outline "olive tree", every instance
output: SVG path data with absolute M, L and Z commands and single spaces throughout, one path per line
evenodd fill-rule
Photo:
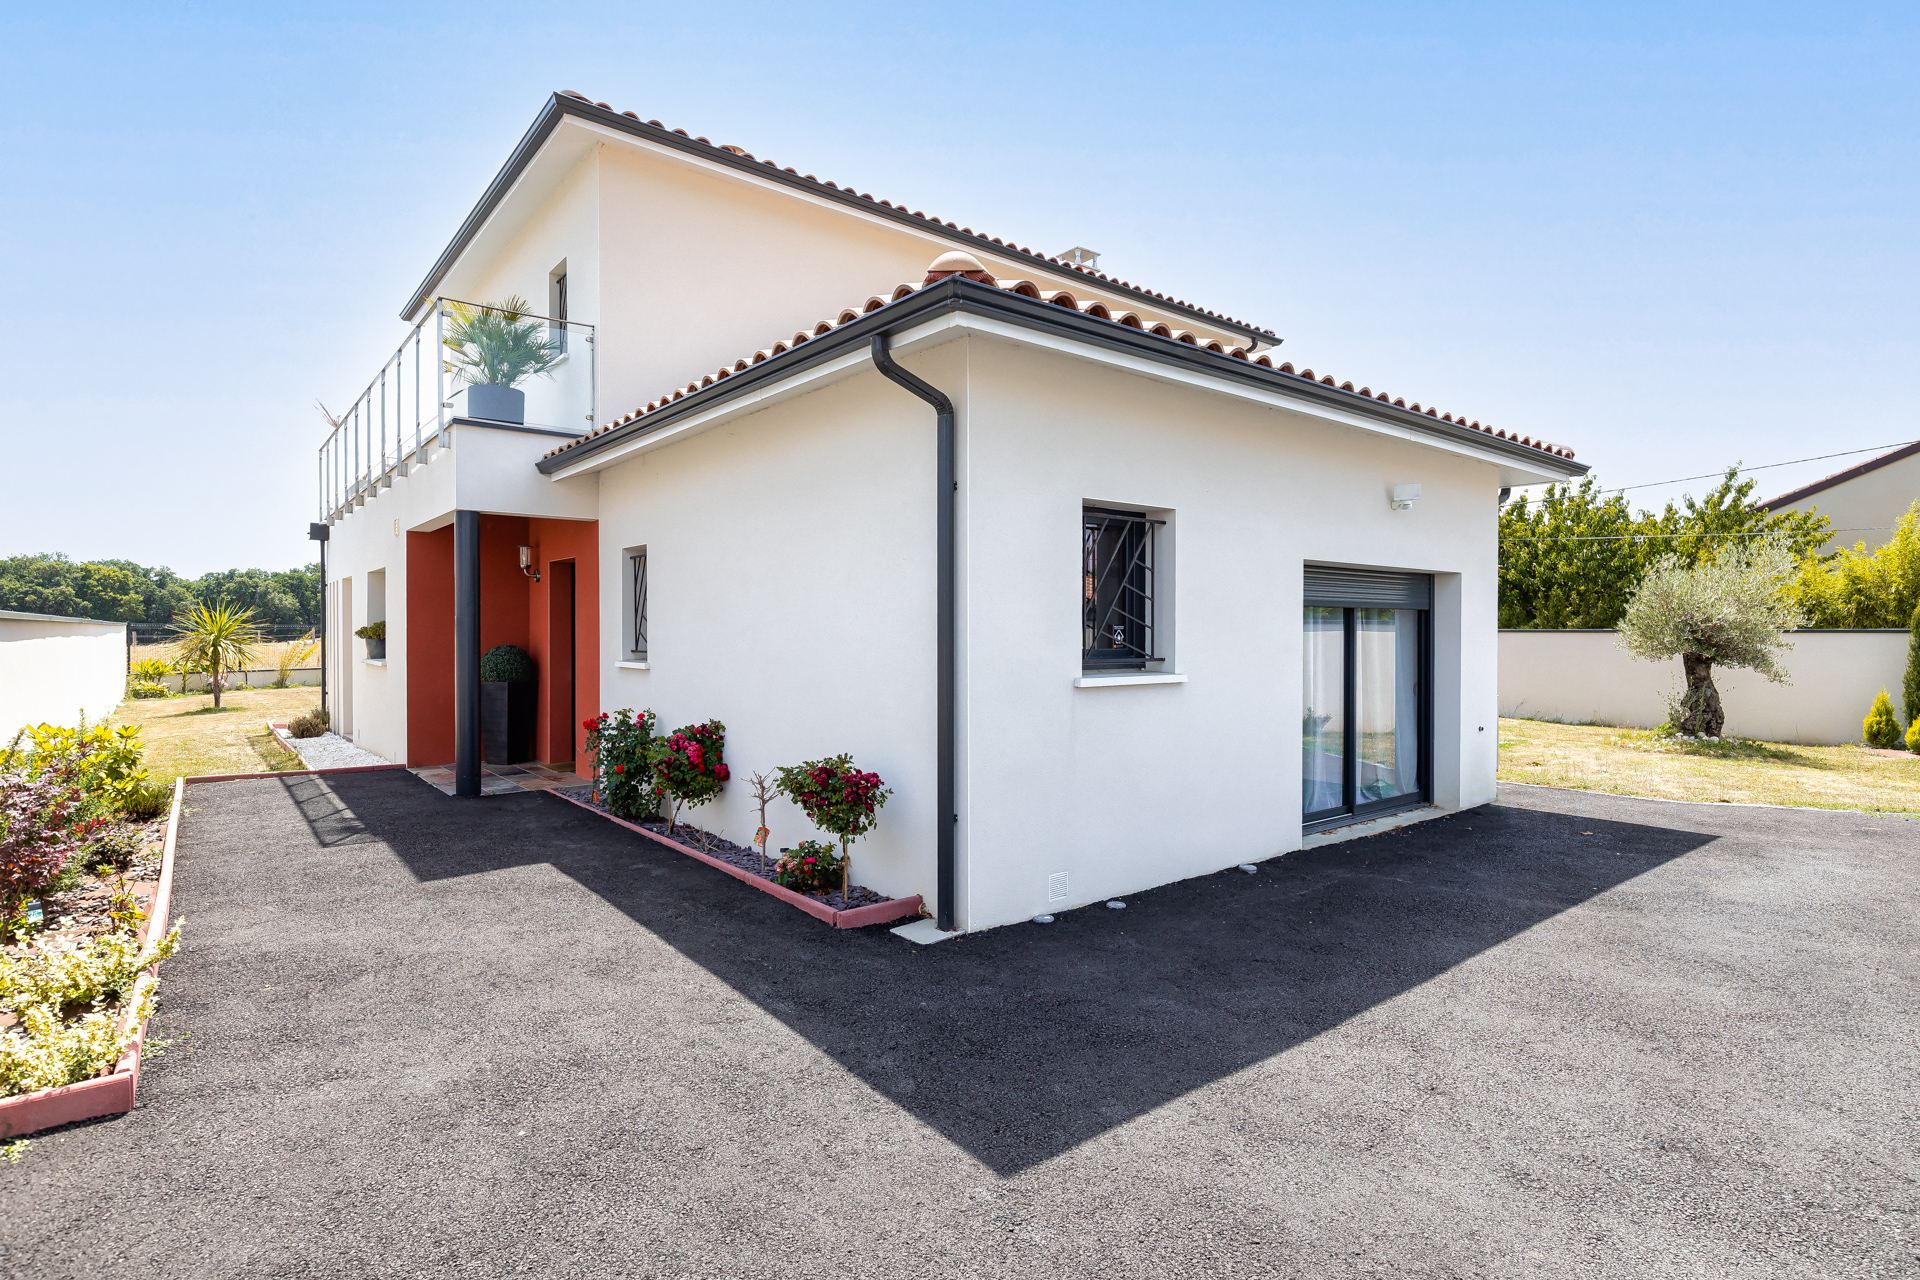
M 1713 666 L 1751 669 L 1776 684 L 1791 683 L 1778 653 L 1792 647 L 1781 632 L 1800 624 L 1800 615 L 1785 589 L 1797 570 L 1789 548 L 1770 539 L 1766 545 L 1724 550 L 1717 557 L 1689 566 L 1672 556 L 1661 558 L 1650 569 L 1631 598 L 1620 623 L 1618 643 L 1639 658 L 1658 662 L 1679 656 L 1685 671 L 1686 689 L 1670 700 L 1670 722 L 1676 731 L 1687 735 L 1719 737 L 1726 717 L 1713 678 Z

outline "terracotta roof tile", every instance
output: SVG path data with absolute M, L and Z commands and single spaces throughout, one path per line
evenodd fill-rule
M 976 235 L 1011 252 L 1041 261 L 1058 270 L 1069 271 L 1101 281 L 1109 281 L 1124 288 L 1139 291 L 1175 306 L 1235 325 L 1257 327 L 1247 322 L 1206 309 L 1171 296 L 1047 254 L 939 218 L 885 199 L 877 200 L 870 194 L 807 174 L 800 174 L 792 167 L 783 168 L 770 158 L 759 162 L 824 187 L 847 193 L 968 235 Z M 670 132 L 749 160 L 759 159 L 750 152 L 734 144 L 713 144 L 705 137 L 692 137 L 684 129 L 674 128 Z M 563 90 L 561 95 L 611 111 L 607 103 L 594 101 L 577 91 Z M 666 128 L 657 120 L 646 120 L 646 124 L 659 128 Z M 622 110 L 621 115 L 638 120 L 637 114 Z M 1275 332 L 1268 328 L 1264 333 L 1272 336 Z
M 613 429 L 635 421 L 701 389 L 800 346 L 953 275 L 1041 301 L 1187 345 L 1202 345 L 1186 330 L 1175 331 L 1160 321 L 1147 327 L 1134 313 L 1107 314 L 1107 308 L 1098 302 L 1080 303 L 1063 289 L 1043 295 L 1029 280 L 998 281 L 972 256 L 955 252 L 936 259 L 922 283 L 901 283 L 887 299 L 874 294 L 860 308 L 845 307 L 834 320 L 821 319 L 813 326 L 693 381 L 545 454 L 552 458 Z M 1351 381 L 1337 383 L 1333 375 L 1316 376 L 1311 367 L 1297 371 L 1289 361 L 1276 365 L 1266 352 L 1250 356 L 1245 348 L 1209 340 L 1205 349 L 1363 398 L 1367 398 L 1571 460 L 1574 451 L 1542 440 L 1514 435 L 1460 415 L 1428 407 L 1364 387 L 1356 391 Z

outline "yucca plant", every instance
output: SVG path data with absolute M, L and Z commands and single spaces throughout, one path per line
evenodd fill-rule
M 295 641 L 285 643 L 280 646 L 276 662 L 276 679 L 272 687 L 283 688 L 289 687 L 292 671 L 313 655 L 320 645 L 310 630 L 306 635 Z
M 199 603 L 181 611 L 171 628 L 183 667 L 203 671 L 208 675 L 216 709 L 220 706 L 225 672 L 244 668 L 255 660 L 263 639 L 252 608 L 235 608 L 222 601 L 216 604 Z
M 510 296 L 500 303 L 476 305 L 456 302 L 447 303 L 448 320 L 443 342 L 451 350 L 450 369 L 458 380 L 471 384 L 512 387 L 531 376 L 550 376 L 560 359 L 560 348 L 547 338 L 544 322 L 530 317 L 530 304 L 519 296 Z

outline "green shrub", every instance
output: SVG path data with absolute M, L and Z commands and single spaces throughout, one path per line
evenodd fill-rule
M 137 726 L 112 727 L 104 723 L 89 726 L 83 714 L 76 729 L 43 723 L 23 730 L 6 750 L 0 752 L 0 768 L 18 767 L 34 778 L 53 771 L 71 779 L 92 807 L 116 812 L 127 795 L 147 782 Z M 24 749 L 19 745 L 23 737 L 27 744 Z
M 532 658 L 522 649 L 513 645 L 498 645 L 488 651 L 481 659 L 480 672 L 482 682 L 496 682 L 517 683 L 535 680 L 536 670 Z
M 386 625 L 384 619 L 363 626 L 355 630 L 354 635 L 359 638 L 366 639 L 386 639 Z
M 845 878 L 846 858 L 833 844 L 809 839 L 794 849 L 782 849 L 772 872 L 775 883 L 799 893 L 814 895 L 830 893 L 842 889 Z
M 135 681 L 157 683 L 173 672 L 173 665 L 164 659 L 148 658 L 132 663 L 128 676 Z
M 167 686 L 157 682 L 137 681 L 128 681 L 125 696 L 130 699 L 141 700 L 170 697 L 172 693 Z
M 0 1030 L 0 1097 L 63 1085 L 95 1076 L 118 1060 L 153 1009 L 157 980 L 148 970 L 173 954 L 179 945 L 180 927 L 177 923 L 165 936 L 142 946 L 130 928 L 88 938 L 62 938 L 37 951 L 16 956 L 0 955 L 0 1008 L 19 1014 L 19 1025 Z
M 149 821 L 167 813 L 171 807 L 173 788 L 163 784 L 147 783 L 129 791 L 121 802 L 120 812 L 127 817 L 139 821 Z
M 1884 687 L 1877 696 L 1863 724 L 1863 736 L 1869 746 L 1885 749 L 1901 746 L 1902 735 L 1887 692 Z
M 288 724 L 288 732 L 291 737 L 298 739 L 308 739 L 318 737 L 327 732 L 330 722 L 330 715 L 326 710 L 316 708 L 293 718 Z
M 1920 606 L 1916 606 L 1910 624 L 1910 636 L 1908 662 L 1904 678 L 1903 697 L 1905 714 L 1910 723 L 1920 720 Z

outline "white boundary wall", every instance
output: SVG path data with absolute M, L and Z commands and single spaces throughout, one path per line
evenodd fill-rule
M 1790 633 L 1794 648 L 1783 657 L 1793 684 L 1777 686 L 1749 671 L 1715 669 L 1714 679 L 1727 713 L 1726 731 L 1734 736 L 1772 741 L 1823 744 L 1861 741 L 1863 721 L 1876 694 L 1885 686 L 1899 715 L 1909 639 L 1907 630 L 1803 630 Z M 1616 645 L 1617 632 L 1609 630 L 1504 630 L 1499 633 L 1499 703 L 1501 716 L 1568 722 L 1592 721 L 1642 728 L 1656 727 L 1667 719 L 1666 696 L 1684 686 L 1680 660 L 1657 664 L 1637 660 Z
M 124 693 L 127 657 L 126 624 L 0 612 L 0 744 L 10 740 L 22 726 L 46 723 L 70 727 L 76 725 L 82 711 L 91 722 L 112 715 Z

